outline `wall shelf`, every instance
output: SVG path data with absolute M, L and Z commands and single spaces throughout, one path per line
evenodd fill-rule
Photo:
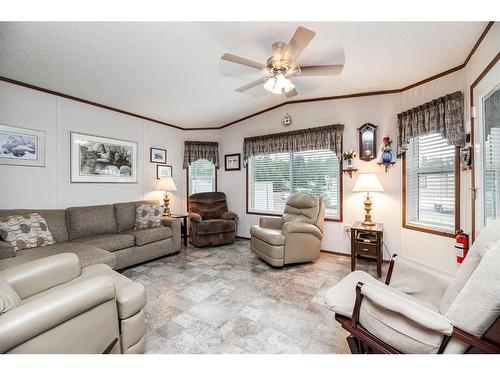
M 389 166 L 391 166 L 395 164 L 395 162 L 389 162 L 387 163 L 381 162 L 376 163 L 379 165 L 383 165 L 385 168 L 385 173 L 387 173 Z
M 352 173 L 355 173 L 359 170 L 355 168 L 346 168 L 348 169 L 343 169 L 343 173 L 348 173 L 350 178 L 352 178 Z

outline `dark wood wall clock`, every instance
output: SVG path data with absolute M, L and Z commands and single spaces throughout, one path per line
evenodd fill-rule
M 360 160 L 369 161 L 375 159 L 377 156 L 377 139 L 376 132 L 377 126 L 370 123 L 366 123 L 358 129 L 359 133 L 359 156 Z

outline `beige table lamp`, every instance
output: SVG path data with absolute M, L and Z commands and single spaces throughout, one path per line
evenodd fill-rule
M 164 191 L 164 215 L 169 216 L 170 216 L 169 199 L 168 192 L 171 191 L 177 191 L 177 189 L 172 177 L 161 177 L 157 184 L 155 191 Z
M 375 173 L 361 173 L 358 177 L 353 189 L 353 192 L 366 192 L 367 194 L 366 198 L 364 202 L 364 208 L 366 212 L 365 219 L 362 223 L 362 225 L 367 226 L 374 226 L 375 224 L 371 219 L 372 202 L 369 193 L 372 192 L 383 192 L 384 190 L 377 177 Z

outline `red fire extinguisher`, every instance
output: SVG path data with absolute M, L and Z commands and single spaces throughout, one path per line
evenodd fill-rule
M 469 236 L 462 231 L 464 230 L 458 230 L 456 236 L 456 241 L 455 246 L 457 254 L 457 261 L 458 263 L 462 263 L 467 254 L 468 250 L 469 242 Z

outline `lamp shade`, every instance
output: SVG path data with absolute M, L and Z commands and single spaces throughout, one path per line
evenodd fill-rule
M 358 176 L 358 178 L 353 188 L 353 192 L 383 192 L 384 190 L 377 177 L 375 173 L 363 173 Z
M 156 186 L 156 190 L 161 191 L 177 191 L 177 189 L 172 177 L 161 177 Z

